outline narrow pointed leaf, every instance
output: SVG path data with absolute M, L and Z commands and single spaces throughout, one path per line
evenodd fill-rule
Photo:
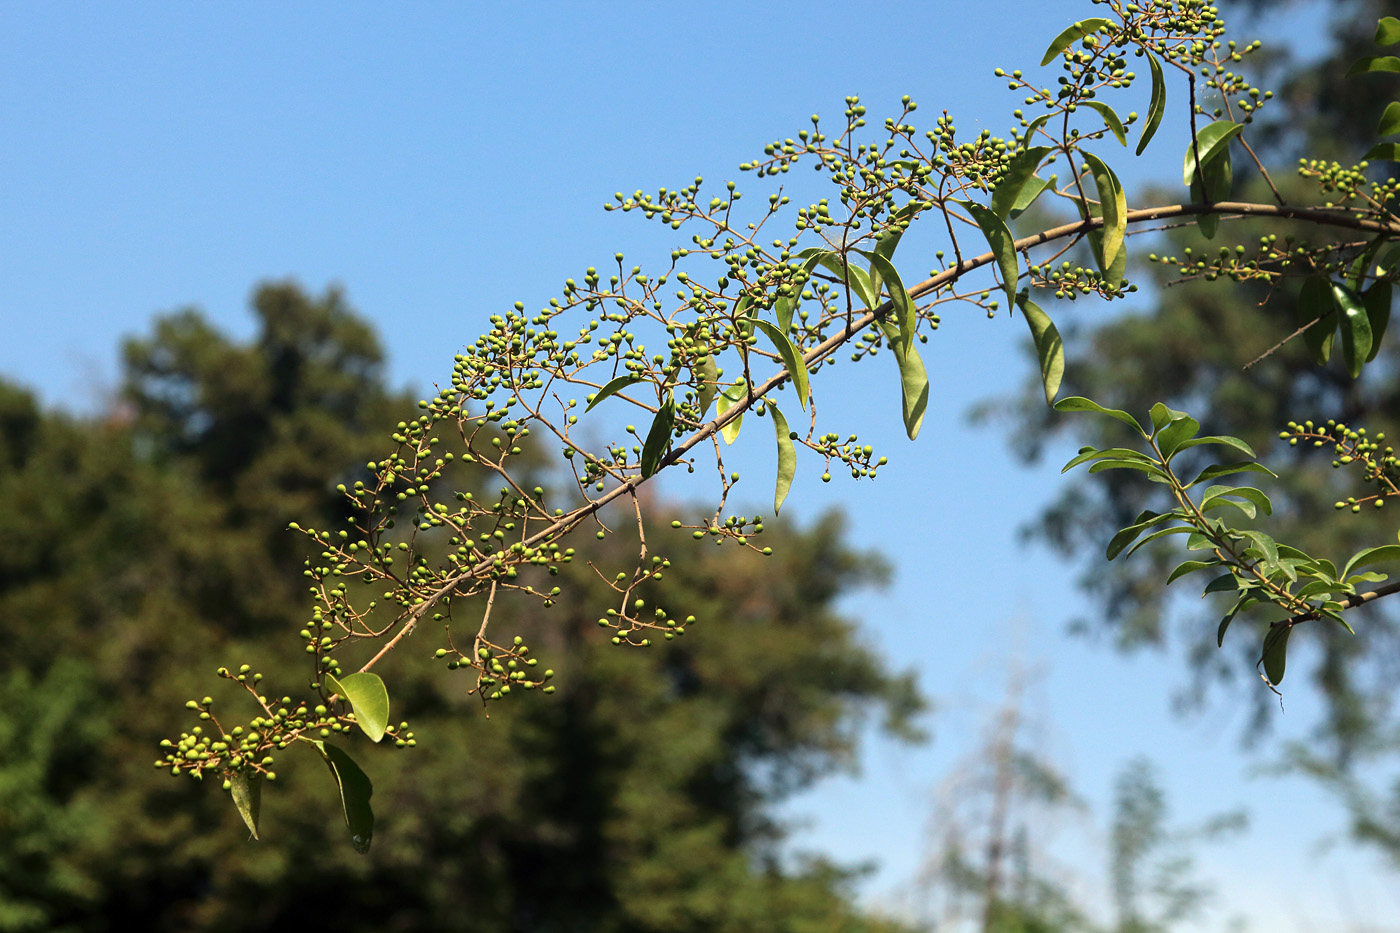
M 779 327 L 786 334 L 790 329 L 795 306 L 797 302 L 796 297 L 783 295 L 778 297 L 774 305 L 776 319 Z
M 1253 487 L 1236 487 L 1214 486 L 1208 488 L 1204 493 L 1199 507 L 1202 511 L 1206 511 L 1213 507 L 1212 502 L 1226 502 L 1235 498 L 1244 499 L 1268 515 L 1272 515 L 1272 503 L 1263 491 Z M 1253 517 L 1252 509 L 1248 514 Z
M 1175 420 L 1160 431 L 1157 436 L 1157 443 L 1163 457 L 1168 459 L 1175 454 L 1182 443 L 1194 437 L 1200 428 L 1199 422 L 1192 418 L 1186 417 L 1181 419 Z
M 1241 439 L 1230 436 L 1204 436 L 1202 437 L 1195 437 L 1182 442 L 1177 448 L 1178 451 L 1201 445 L 1209 444 L 1227 446 L 1242 453 L 1247 457 L 1254 458 L 1256 455 L 1250 446 Z
M 768 409 L 773 419 L 778 456 L 774 508 L 775 514 L 779 511 L 790 490 L 795 475 L 796 463 L 796 452 L 787 420 L 777 406 L 768 401 Z
M 1239 588 L 1239 580 L 1232 572 L 1223 574 L 1213 579 L 1203 588 L 1202 597 L 1218 592 L 1237 592 Z
M 1162 537 L 1192 533 L 1192 529 L 1185 525 L 1156 530 L 1138 541 L 1126 552 L 1125 557 L 1130 556 L 1137 550 L 1149 543 Z
M 373 789 L 370 779 L 344 750 L 331 744 L 318 741 L 314 742 L 330 770 L 340 793 L 343 810 L 351 835 L 352 847 L 360 854 L 368 853 L 373 837 L 374 817 L 370 803 Z
M 801 407 L 805 410 L 809 393 L 809 373 L 803 357 L 786 333 L 767 321 L 756 319 L 753 324 L 769 338 L 782 360 L 798 396 Z
M 1110 541 L 1106 549 L 1106 559 L 1111 561 L 1139 536 L 1146 529 L 1174 517 L 1172 513 L 1158 513 L 1148 510 L 1139 513 L 1133 524 L 1118 531 Z
M 1042 383 L 1047 404 L 1052 407 L 1064 374 L 1065 361 L 1061 337 L 1049 316 L 1035 303 L 1026 298 L 1020 301 L 1021 311 L 1030 328 L 1035 345 L 1040 367 Z
M 874 309 L 876 302 L 872 293 L 869 278 L 865 271 L 843 261 L 841 254 L 835 251 L 810 247 L 799 252 L 796 258 L 803 259 L 803 268 L 810 271 L 818 265 L 823 266 L 851 290 L 867 309 Z
M 1187 488 L 1224 476 L 1242 472 L 1253 472 L 1262 473 L 1277 478 L 1275 474 L 1268 468 L 1254 461 L 1247 461 L 1225 464 L 1213 464 L 1203 469 L 1191 482 L 1187 484 Z
M 717 408 L 718 415 L 723 416 L 731 408 L 746 398 L 748 390 L 747 385 L 742 379 L 725 389 L 718 397 Z M 727 423 L 719 429 L 727 445 L 731 444 L 738 438 L 741 428 L 743 415 L 741 414 Z
M 1357 378 L 1366 359 L 1371 358 L 1372 336 L 1369 316 L 1358 295 L 1344 286 L 1333 283 L 1332 288 L 1335 301 L 1341 312 L 1338 318 L 1342 337 L 1344 360 L 1351 378 Z
M 649 477 L 655 474 L 663 459 L 669 444 L 675 421 L 675 405 L 674 398 L 669 392 L 665 401 L 659 408 L 654 418 L 643 447 L 640 464 L 642 477 Z M 770 327 L 766 322 L 756 322 Z
M 1183 184 L 1189 186 L 1196 173 L 1198 152 L 1202 163 L 1207 164 L 1217 158 L 1222 150 L 1228 151 L 1228 142 L 1243 131 L 1243 126 L 1227 119 L 1223 119 L 1214 122 L 1198 131 L 1195 145 L 1188 142 L 1184 159 L 1183 176 Z
M 990 209 L 973 201 L 959 201 L 969 212 L 987 240 L 1000 271 L 1009 306 L 1015 305 L 1018 277 L 1018 268 L 1014 240 L 1003 219 Z
M 1103 28 L 1107 28 L 1113 25 L 1111 21 L 1103 18 L 1090 18 L 1075 23 L 1068 27 L 1057 36 L 1048 47 L 1041 63 L 1042 66 L 1048 65 L 1074 42 Z
M 261 773 L 236 772 L 230 776 L 230 792 L 236 808 L 251 833 L 252 839 L 259 840 L 259 827 L 262 779 Z
M 1400 560 L 1400 545 L 1382 545 L 1361 550 L 1351 557 L 1347 562 L 1342 572 L 1341 577 L 1348 577 L 1357 569 L 1377 563 L 1388 561 Z
M 1007 164 L 992 196 L 991 207 L 994 213 L 1004 221 L 1008 219 L 1016 206 L 1023 191 L 1032 180 L 1041 182 L 1040 188 L 1043 190 L 1045 183 L 1034 175 L 1044 157 L 1051 151 L 1049 147 L 1040 146 L 1021 150 Z
M 704 417 L 715 397 L 718 392 L 718 368 L 714 354 L 710 353 L 706 357 L 704 361 L 693 367 L 692 372 L 697 384 L 697 402 L 700 418 Z
M 1284 624 L 1270 627 L 1264 638 L 1262 662 L 1268 682 L 1276 687 L 1282 680 L 1285 673 L 1287 645 L 1292 626 Z
M 1145 463 L 1155 463 L 1156 460 L 1138 451 L 1127 448 L 1112 448 L 1100 449 L 1090 448 L 1081 451 L 1077 456 L 1068 461 L 1061 471 L 1063 473 L 1082 463 L 1102 459 L 1135 459 Z
M 1027 210 L 1040 196 L 1044 191 L 1053 189 L 1057 182 L 1057 175 L 1052 174 L 1047 180 L 1036 175 L 1024 186 L 1009 212 L 1008 219 L 1014 220 Z
M 1136 155 L 1141 155 L 1159 127 L 1166 105 L 1166 86 L 1161 66 L 1156 57 L 1150 51 L 1145 53 L 1149 63 L 1152 80 L 1151 96 L 1147 118 L 1136 151 Z
M 903 340 L 907 343 L 914 340 L 915 318 L 914 314 L 915 304 L 907 292 L 897 271 L 888 258 L 877 253 L 863 253 L 871 262 L 870 277 L 873 289 L 878 286 L 888 290 L 893 307 L 892 317 L 896 322 Z M 878 290 L 875 298 L 880 299 Z
M 362 672 L 349 674 L 339 679 L 327 673 L 324 677 L 328 688 L 342 697 L 351 707 L 360 728 L 375 742 L 379 742 L 385 733 L 389 719 L 389 700 L 384 683 L 378 675 L 370 672 Z
M 1178 565 L 1169 575 L 1165 582 L 1167 585 L 1184 576 L 1197 571 L 1220 565 L 1218 560 L 1203 561 L 1197 560 L 1187 560 Z
M 902 415 L 907 435 L 912 440 L 916 438 L 920 430 L 929 399 L 929 381 L 923 361 L 915 343 L 905 344 L 897 326 L 888 320 L 881 320 L 879 324 L 892 350 L 898 367 L 901 384 Z
M 1223 638 L 1231 622 L 1237 613 L 1239 607 L 1237 606 L 1231 609 L 1222 619 L 1218 626 L 1217 639 L 1218 647 L 1223 647 Z
M 1126 197 L 1121 184 L 1113 171 L 1096 156 L 1088 152 L 1081 152 L 1085 162 L 1089 166 L 1096 186 L 1104 222 L 1102 232 L 1100 263 L 1101 271 L 1108 277 L 1124 244 L 1127 214 Z M 1117 285 L 1117 279 L 1110 282 Z
M 623 389 L 635 384 L 641 380 L 631 374 L 627 374 L 613 379 L 600 389 L 586 407 L 585 413 L 591 410 L 604 400 Z
M 1052 407 L 1058 412 L 1072 412 L 1087 411 L 1105 414 L 1133 427 L 1145 438 L 1148 434 L 1132 415 L 1124 411 L 1105 408 L 1089 399 L 1075 396 L 1058 400 Z
M 1121 144 L 1126 147 L 1126 136 L 1122 121 L 1111 107 L 1105 103 L 1095 100 L 1086 100 L 1081 103 L 1095 110 L 1103 117 L 1107 127 Z

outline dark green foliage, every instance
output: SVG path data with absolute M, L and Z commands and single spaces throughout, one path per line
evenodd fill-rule
M 158 319 L 152 337 L 127 343 L 123 404 L 89 419 L 42 411 L 26 393 L 0 382 L 0 634 L 0 929 L 268 930 L 272 928 L 653 931 L 874 931 L 894 928 L 863 917 L 849 903 L 850 871 L 824 863 L 780 860 L 782 833 L 768 806 L 833 769 L 851 767 L 862 708 L 885 715 L 888 727 L 908 736 L 920 704 L 909 679 L 892 677 L 855 641 L 851 623 L 832 612 L 838 594 L 881 579 L 880 564 L 844 548 L 835 518 L 802 533 L 769 522 L 781 555 L 769 559 L 678 538 L 674 545 L 697 553 L 656 590 L 717 624 L 696 624 L 684 639 L 645 651 L 614 648 L 595 623 L 603 592 L 587 571 L 572 574 L 576 602 L 495 623 L 561 660 L 557 694 L 493 708 L 488 721 L 466 675 L 428 662 L 442 631 L 427 624 L 377 668 L 392 685 L 392 717 L 412 720 L 419 747 L 383 755 L 359 732 L 337 737 L 374 781 L 375 844 L 366 857 L 351 850 L 334 784 L 313 748 L 286 749 L 275 781 L 262 785 L 260 842 L 253 842 L 228 795 L 151 768 L 158 738 L 186 725 L 179 702 L 206 691 L 211 665 L 254 658 L 275 682 L 303 685 L 312 671 L 295 650 L 306 607 L 302 537 L 286 531 L 288 521 L 343 522 L 336 482 L 352 481 L 408 399 L 384 388 L 379 343 L 336 291 L 316 298 L 287 283 L 257 290 L 258 337 L 248 345 L 229 340 L 191 310 Z M 635 545 L 619 534 L 594 560 L 630 561 Z M 216 680 L 214 713 L 247 700 Z

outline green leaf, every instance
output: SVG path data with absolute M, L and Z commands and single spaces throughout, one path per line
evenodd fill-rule
M 804 358 L 786 333 L 767 321 L 757 319 L 752 323 L 765 334 L 778 352 L 783 361 L 797 394 L 801 407 L 805 410 L 809 393 L 809 374 Z
M 1169 424 L 1189 418 L 1186 412 L 1171 409 L 1163 403 L 1159 402 L 1153 405 L 1149 412 L 1149 416 L 1155 432 L 1159 432 Z
M 1390 56 L 1368 56 L 1357 59 L 1344 75 L 1348 77 L 1355 75 L 1367 73 L 1400 73 L 1400 57 Z
M 1352 556 L 1346 563 L 1340 576 L 1347 577 L 1359 568 L 1386 561 L 1400 560 L 1400 545 L 1382 545 L 1361 550 Z
M 366 775 L 346 752 L 338 747 L 321 741 L 312 741 L 330 769 L 339 791 L 346 820 L 351 833 L 352 846 L 359 854 L 364 854 L 369 850 L 373 836 L 374 818 L 370 802 L 373 791 L 372 783 Z
M 1246 554 L 1252 551 L 1257 552 L 1258 557 L 1266 564 L 1270 566 L 1278 564 L 1279 556 L 1277 544 L 1272 537 L 1262 532 L 1251 529 L 1242 529 L 1238 533 L 1253 543 L 1250 548 L 1246 548 Z
M 893 318 L 897 324 L 901 335 L 906 342 L 913 341 L 915 337 L 915 303 L 910 297 L 896 269 L 887 257 L 876 253 L 861 252 L 871 261 L 870 279 L 872 284 L 872 289 L 888 289 L 893 308 Z M 879 301 L 880 294 L 878 290 L 874 293 Z
M 862 270 L 844 261 L 840 253 L 815 247 L 808 247 L 798 253 L 796 258 L 803 260 L 802 267 L 809 272 L 819 264 L 826 268 L 851 290 L 867 309 L 873 309 L 876 305 L 868 275 Z
M 774 505 L 774 512 L 777 513 L 788 494 L 795 475 L 796 463 L 796 452 L 787 420 L 778 407 L 770 401 L 766 404 L 773 419 L 777 446 L 778 459 Z
M 1229 140 L 1240 134 L 1244 127 L 1227 119 L 1223 119 L 1214 122 L 1198 131 L 1195 144 L 1188 143 L 1184 159 L 1183 184 L 1189 186 L 1196 174 L 1198 150 L 1201 164 L 1205 166 L 1228 151 Z
M 1124 411 L 1105 408 L 1085 397 L 1071 396 L 1058 401 L 1051 407 L 1060 412 L 1076 412 L 1087 411 L 1105 414 L 1133 427 L 1145 438 L 1149 436 L 1133 416 Z
M 905 344 L 895 324 L 887 320 L 877 322 L 883 332 L 896 360 L 901 382 L 902 415 L 908 437 L 912 440 L 916 438 L 920 430 L 929 399 L 929 381 L 924 364 L 915 344 Z
M 1377 132 L 1377 136 L 1387 136 L 1400 132 L 1400 101 L 1393 101 L 1388 104 L 1379 121 Z
M 747 398 L 748 392 L 748 385 L 744 380 L 740 379 L 724 390 L 718 397 L 717 410 L 718 415 L 722 416 L 731 408 Z M 720 431 L 727 445 L 733 443 L 739 435 L 744 415 L 740 415 L 721 427 Z
M 1090 475 L 1112 469 L 1128 469 L 1143 472 L 1153 477 L 1166 481 L 1167 474 L 1155 464 L 1132 460 L 1105 459 L 1095 462 L 1089 469 Z
M 1156 439 L 1161 454 L 1164 459 L 1169 459 L 1177 452 L 1181 444 L 1193 438 L 1200 429 L 1199 422 L 1189 416 L 1179 419 L 1175 419 L 1158 433 Z
M 1202 598 L 1215 592 L 1237 592 L 1240 588 L 1238 579 L 1232 571 L 1216 577 L 1210 581 L 1202 591 Z
M 1378 20 L 1374 41 L 1382 47 L 1400 43 L 1400 20 L 1393 16 L 1385 16 Z
M 1031 121 L 1027 126 L 1025 133 L 1022 138 L 1024 144 L 1031 142 L 1034 135 L 1039 130 L 1048 122 L 1050 115 L 1047 113 L 1040 116 Z
M 1075 23 L 1068 27 L 1057 36 L 1049 46 L 1042 61 L 1041 66 L 1047 65 L 1068 48 L 1072 43 L 1101 29 L 1109 28 L 1113 25 L 1111 21 L 1103 18 L 1090 18 Z
M 1120 143 L 1126 147 L 1126 136 L 1122 122 L 1114 110 L 1103 102 L 1095 100 L 1083 100 L 1082 104 L 1095 110 L 1102 115 L 1107 126 Z
M 1333 283 L 1332 288 L 1335 301 L 1342 313 L 1339 318 L 1344 360 L 1351 378 L 1357 378 L 1360 374 L 1363 362 L 1371 356 L 1372 338 L 1369 316 L 1358 295 L 1340 284 Z
M 996 259 L 1001 275 L 1009 306 L 1014 306 L 1016 299 L 1018 268 L 1014 240 L 1004 220 L 990 209 L 976 202 L 968 200 L 957 201 L 968 210 L 984 235 Z
M 1129 549 L 1125 555 L 1129 556 L 1140 548 L 1153 541 L 1166 536 L 1185 534 L 1193 533 L 1193 528 L 1183 525 L 1158 530 L 1153 532 L 1140 540 Z
M 704 361 L 692 367 L 692 374 L 697 384 L 697 405 L 701 419 L 708 410 L 718 391 L 718 385 L 717 381 L 719 373 L 714 353 L 710 352 Z
M 1065 362 L 1062 340 L 1054 324 L 1046 313 L 1027 297 L 1020 301 L 1021 310 L 1030 329 L 1037 352 L 1045 397 L 1048 405 L 1053 405 L 1064 374 Z
M 675 421 L 675 407 L 674 396 L 668 392 L 666 400 L 659 408 L 654 418 L 643 447 L 640 464 L 642 477 L 649 477 L 655 474 L 660 465 L 668 447 Z M 767 322 L 757 321 L 757 323 L 772 328 Z
M 1228 612 L 1222 619 L 1218 628 L 1217 637 L 1218 647 L 1223 647 L 1223 638 L 1228 627 L 1240 608 L 1238 604 Z
M 1159 513 L 1149 510 L 1144 510 L 1138 515 L 1133 524 L 1117 531 L 1106 548 L 1106 559 L 1112 561 L 1126 547 L 1130 544 L 1146 529 L 1175 517 L 1175 512 Z
M 1149 63 L 1152 79 L 1152 90 L 1147 118 L 1136 151 L 1136 155 L 1141 155 L 1156 132 L 1165 111 L 1166 99 L 1166 86 L 1161 66 L 1155 55 L 1149 51 L 1145 53 Z
M 1318 365 L 1325 365 L 1329 358 L 1337 327 L 1337 309 L 1335 297 L 1329 281 L 1325 276 L 1313 276 L 1305 280 L 1301 288 L 1297 308 L 1298 325 L 1302 327 L 1310 322 L 1317 321 L 1303 331 L 1303 338 Z
M 1188 439 L 1177 446 L 1177 452 L 1196 446 L 1208 444 L 1227 446 L 1238 451 L 1251 458 L 1256 456 L 1251 447 L 1241 439 L 1230 436 L 1205 436 Z
M 1023 191 L 1033 180 L 1042 182 L 1036 194 L 1045 187 L 1045 182 L 1034 175 L 1044 157 L 1051 151 L 1050 147 L 1038 146 L 1025 149 L 1017 153 L 1007 164 L 992 196 L 991 205 L 992 211 L 1005 222 L 1017 207 Z M 1028 204 L 1019 209 L 1024 210 Z
M 1062 468 L 1061 473 L 1066 472 L 1076 466 L 1088 461 L 1108 458 L 1119 459 L 1135 459 L 1147 463 L 1158 463 L 1154 458 L 1135 450 L 1127 448 L 1109 448 L 1105 449 L 1085 448 Z
M 1202 470 L 1190 483 L 1186 484 L 1186 488 L 1194 487 L 1200 483 L 1224 476 L 1242 472 L 1254 472 L 1261 473 L 1277 478 L 1276 474 L 1263 465 L 1253 461 L 1244 461 L 1226 464 L 1213 464 Z
M 626 374 L 613 379 L 596 393 L 585 409 L 585 413 L 591 410 L 603 400 L 623 389 L 635 384 L 642 380 L 630 374 Z
M 795 305 L 797 301 L 791 296 L 782 295 L 778 297 L 774 304 L 776 320 L 780 329 L 786 334 L 790 329 Z
M 253 840 L 259 839 L 258 827 L 260 814 L 262 775 L 255 772 L 240 771 L 230 775 L 231 795 L 237 810 L 250 831 Z
M 1362 299 L 1369 321 L 1372 338 L 1372 346 L 1366 362 L 1374 360 L 1380 350 L 1382 338 L 1387 328 L 1392 302 L 1392 286 L 1390 282 L 1376 282 L 1363 294 Z
M 1099 256 L 1100 268 L 1107 279 L 1124 244 L 1127 218 L 1126 195 L 1116 175 L 1101 159 L 1089 152 L 1081 152 L 1082 157 L 1091 170 L 1099 197 L 1104 222 Z M 1111 284 L 1117 284 L 1116 278 Z
M 1219 155 L 1204 165 L 1201 173 L 1204 177 L 1205 183 L 1203 188 L 1199 177 L 1193 177 L 1190 186 L 1190 196 L 1192 201 L 1213 203 L 1228 200 L 1232 190 L 1233 178 L 1232 161 L 1227 146 L 1220 151 Z M 1196 214 L 1196 223 L 1203 236 L 1212 240 L 1219 228 L 1220 215 L 1215 213 Z
M 1167 585 L 1184 576 L 1197 571 L 1220 565 L 1220 560 L 1201 561 L 1197 560 L 1186 560 L 1173 569 L 1165 581 Z
M 1375 144 L 1365 155 L 1364 160 L 1371 161 L 1400 162 L 1400 143 L 1382 143 Z
M 389 720 L 389 700 L 385 686 L 381 678 L 372 672 L 360 672 L 350 674 L 338 680 L 330 674 L 324 674 L 326 686 L 335 693 L 340 695 L 351 707 L 358 725 L 373 742 L 379 742 L 385 734 Z
M 1272 515 L 1272 503 L 1263 491 L 1253 487 L 1212 486 L 1207 488 L 1203 494 L 1199 508 L 1204 512 L 1212 508 L 1217 504 L 1235 504 L 1230 499 L 1243 499 L 1253 504 L 1250 510 L 1244 510 L 1252 519 L 1254 515 L 1253 506 L 1257 508 L 1267 515 Z
M 1292 626 L 1285 624 L 1272 625 L 1264 637 L 1262 663 L 1269 683 L 1276 686 L 1282 681 L 1285 672 L 1287 644 Z

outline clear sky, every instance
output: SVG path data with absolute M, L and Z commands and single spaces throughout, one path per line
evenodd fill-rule
M 1051 36 L 1094 8 L 1071 0 L 989 0 L 968 4 L 887 2 L 875 7 L 812 1 L 696 6 L 660 3 L 476 4 L 463 3 L 3 4 L 0 15 L 0 374 L 36 389 L 49 404 L 93 410 L 114 386 L 119 339 L 145 331 L 153 314 L 195 304 L 234 336 L 252 333 L 245 301 L 257 281 L 293 276 L 314 292 L 338 282 L 386 340 L 394 382 L 424 390 L 449 376 L 451 355 L 517 298 L 538 307 L 570 276 L 621 251 L 645 265 L 688 237 L 599 208 L 613 193 L 733 178 L 756 195 L 761 186 L 736 170 L 769 140 L 796 134 L 814 111 L 838 118 L 845 95 L 859 93 L 877 119 L 909 93 L 927 124 L 947 107 L 965 135 L 985 126 L 1004 136 L 1018 102 L 991 69 L 1035 66 Z M 914 667 L 942 710 L 929 721 L 937 741 L 918 750 L 869 742 L 861 778 L 831 780 L 786 809 L 805 824 L 794 844 L 881 866 L 862 891 L 874 903 L 889 903 L 915 876 L 938 782 L 976 742 L 1014 658 L 1043 673 L 1030 694 L 1049 754 L 1094 807 L 1094 819 L 1065 831 L 1059 850 L 1081 887 L 1104 904 L 1104 827 L 1114 774 L 1135 754 L 1155 760 L 1179 823 L 1247 805 L 1253 828 L 1236 843 L 1201 851 L 1202 872 L 1217 881 L 1222 906 L 1202 929 L 1243 914 L 1255 930 L 1356 930 L 1400 914 L 1395 882 L 1344 842 L 1320 857 L 1314 844 L 1342 828 L 1340 811 L 1306 783 L 1251 776 L 1262 759 L 1239 751 L 1240 713 L 1219 702 L 1195 719 L 1173 718 L 1170 699 L 1187 685 L 1179 650 L 1129 659 L 1064 633 L 1067 620 L 1085 610 L 1066 567 L 1018 544 L 1017 529 L 1054 492 L 1060 459 L 1032 472 L 1014 465 L 997 430 L 969 428 L 964 413 L 974 401 L 1011 390 L 1029 376 L 1022 324 L 954 310 L 924 350 L 932 381 L 930 412 L 916 444 L 902 436 L 894 379 L 878 358 L 866 373 L 845 366 L 824 410 L 834 431 L 859 433 L 892 459 L 875 484 L 818 483 L 819 463 L 802 460 L 788 510 L 801 520 L 837 504 L 849 512 L 854 543 L 883 550 L 897 568 L 892 588 L 846 601 L 896 667 Z M 1185 136 L 1169 121 L 1143 164 L 1119 171 L 1127 181 L 1174 176 Z M 1270 743 L 1305 734 L 1317 704 L 1297 683 Z M 736 456 L 751 475 L 771 475 L 771 440 L 746 436 Z M 910 240 L 901 250 L 906 278 L 935 264 Z M 1304 10 L 1287 27 L 1305 36 L 1319 24 Z M 678 496 L 706 491 L 676 481 L 665 488 Z M 761 483 L 751 494 L 756 508 L 771 499 Z M 1110 312 L 1080 301 L 1085 320 Z

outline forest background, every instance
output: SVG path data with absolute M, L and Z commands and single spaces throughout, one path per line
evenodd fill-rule
M 5 618 L 7 762 L 42 762 L 41 785 L 17 763 L 4 771 L 10 819 L 33 821 L 34 852 L 12 844 L 3 876 L 11 927 L 164 909 L 168 924 L 225 922 L 252 898 L 287 920 L 321 894 L 366 917 L 373 910 L 319 877 L 368 869 L 338 853 L 334 808 L 308 767 L 287 799 L 279 840 L 248 851 L 224 801 L 125 771 L 200 678 L 177 676 L 212 636 L 261 645 L 295 620 L 296 545 L 274 530 L 316 508 L 338 464 L 362 460 L 488 315 L 620 250 L 639 258 L 664 251 L 650 230 L 597 209 L 611 192 L 727 177 L 765 141 L 857 91 L 872 104 L 911 93 L 925 108 L 999 120 L 1016 104 L 990 72 L 1036 62 L 1049 36 L 1088 11 L 1073 4 L 986 3 L 916 56 L 850 56 L 836 6 L 719 11 L 701 24 L 645 6 L 560 10 L 527 25 L 488 11 L 425 7 L 409 15 L 310 7 L 235 17 L 171 6 L 79 17 L 63 6 L 0 11 L 7 178 L 0 195 L 0 314 L 10 335 L 0 348 L 0 371 L 20 388 L 5 392 Z M 722 737 L 772 682 L 772 670 L 793 679 L 800 727 L 707 755 L 708 775 L 734 768 L 701 809 L 654 786 L 673 819 L 712 834 L 692 878 L 569 876 L 559 902 L 645 913 L 620 893 L 635 884 L 682 917 L 749 889 L 754 909 L 830 916 L 849 887 L 791 854 L 812 849 L 844 864 L 878 859 L 879 872 L 860 883 L 865 905 L 897 911 L 915 902 L 940 780 L 978 748 L 1016 670 L 1031 671 L 1024 701 L 1041 731 L 1030 739 L 1097 816 L 1068 816 L 1050 847 L 1063 864 L 1106 864 L 1115 779 L 1129 760 L 1148 755 L 1182 826 L 1247 805 L 1251 829 L 1200 853 L 1200 872 L 1221 893 L 1207 926 L 1241 914 L 1258 927 L 1381 929 L 1400 909 L 1381 851 L 1352 842 L 1344 803 L 1314 780 L 1257 775 L 1292 740 L 1315 740 L 1330 708 L 1300 677 L 1250 750 L 1259 685 L 1245 671 L 1185 720 L 1172 715 L 1173 701 L 1196 690 L 1186 638 L 1145 653 L 1114 654 L 1113 638 L 1067 637 L 1066 623 L 1102 611 L 1075 588 L 1077 570 L 1016 537 L 1061 489 L 1057 439 L 1038 468 L 1023 469 L 993 427 L 969 428 L 964 415 L 979 401 L 1012 393 L 1029 372 L 1021 327 L 949 314 L 928 355 L 935 399 L 921 442 L 898 449 L 878 482 L 857 488 L 799 473 L 800 518 L 785 589 L 764 605 L 801 637 L 770 633 L 784 648 L 719 717 Z M 431 827 L 437 849 L 393 854 L 394 822 L 385 829 L 386 903 L 425 883 L 415 858 L 436 864 L 442 891 L 474 877 L 501 916 L 520 917 L 523 879 L 582 862 L 589 841 L 579 825 L 541 827 L 532 812 L 578 812 L 547 795 L 580 775 L 557 741 L 577 728 L 546 711 L 522 725 L 487 724 L 445 685 L 425 680 L 415 727 L 473 761 L 412 777 L 413 759 L 380 766 L 405 838 Z M 1356 51 L 1325 44 L 1333 18 L 1364 38 L 1377 12 L 1365 3 L 1266 5 L 1254 31 L 1227 5 L 1242 39 L 1258 33 L 1296 56 L 1282 68 Z M 660 721 L 589 773 L 612 794 L 675 752 Z M 857 707 L 883 706 L 901 730 L 914 705 L 898 674 L 909 668 L 937 709 L 920 724 L 937 740 L 916 746 L 849 718 Z M 645 690 L 650 662 L 607 652 L 576 659 L 584 679 Z M 1110 916 L 1107 870 L 1061 874 L 1079 902 Z M 763 851 L 803 883 L 778 906 L 750 859 Z M 899 438 L 897 412 L 872 420 L 855 404 L 835 415 L 874 437 Z M 856 753 L 864 771 L 785 796 Z M 869 589 L 880 574 L 851 550 L 879 550 L 893 569 L 888 589 Z M 1166 155 L 1123 174 L 1130 186 L 1174 171 Z M 281 429 L 317 424 L 317 447 L 282 443 Z M 599 822 L 593 829 L 650 839 L 659 827 Z M 808 822 L 779 847 L 765 817 Z M 1081 304 L 1076 322 L 1086 329 L 1121 312 Z M 846 535 L 818 522 L 826 506 L 845 508 Z M 298 379 L 277 379 L 287 355 L 313 361 Z M 710 570 L 742 594 L 744 575 L 713 560 Z M 712 683 L 728 684 L 736 660 L 715 656 Z M 626 714 L 589 705 L 595 729 Z M 946 452 L 978 450 L 975 475 Z M 918 21 L 915 6 L 887 13 L 892 22 Z M 300 281 L 259 291 L 248 314 L 251 283 Z M 453 863 L 466 838 L 481 861 Z M 685 483 L 668 480 L 663 494 L 683 500 Z M 769 470 L 761 450 L 739 469 Z M 849 375 L 888 389 L 877 371 Z M 802 680 L 815 663 L 834 680 Z M 199 306 L 199 317 L 150 313 Z M 208 391 L 186 411 L 191 385 Z

